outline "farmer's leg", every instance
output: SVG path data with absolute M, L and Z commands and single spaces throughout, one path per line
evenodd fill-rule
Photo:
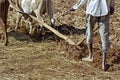
M 104 19 L 101 18 L 99 22 L 99 28 L 100 26 L 99 31 L 101 37 L 102 47 L 103 56 L 102 63 L 102 69 L 105 69 L 106 63 L 107 65 L 106 60 L 106 56 L 108 51 L 109 43 L 109 17 L 111 16 L 108 15 L 103 18 Z
M 89 56 L 87 58 L 83 58 L 82 60 L 87 61 L 93 61 L 93 57 L 92 48 L 92 39 L 93 29 L 96 22 L 96 18 L 90 15 L 87 15 L 86 20 L 86 28 L 87 26 L 86 35 L 86 41 L 88 45 Z

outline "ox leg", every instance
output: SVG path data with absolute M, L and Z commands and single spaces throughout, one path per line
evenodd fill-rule
M 9 45 L 8 44 L 8 38 L 6 26 L 4 26 L 5 28 L 4 29 L 4 33 L 3 33 L 5 38 L 4 43 L 5 46 Z
M 35 10 L 35 14 L 38 19 L 42 21 L 44 21 L 42 17 L 40 16 L 42 15 L 41 11 L 38 11 L 42 9 L 41 8 L 40 6 L 38 10 Z M 43 27 L 43 25 L 40 25 L 40 27 Z
M 53 15 L 52 7 L 51 0 L 48 0 L 47 4 L 48 14 L 50 18 L 52 28 L 53 27 L 55 26 L 55 21 Z
M 18 28 L 20 27 L 18 27 L 21 20 L 22 16 L 19 12 L 17 15 L 17 17 L 15 29 L 16 31 Z
M 8 42 L 7 29 L 3 21 L 4 20 L 0 20 L 0 24 L 3 31 L 3 33 L 4 45 L 7 46 Z
M 43 18 L 41 16 L 42 15 L 42 10 L 45 10 L 40 8 L 42 8 L 40 5 L 38 10 L 35 10 L 35 14 L 38 19 L 42 21 L 44 21 Z M 37 30 L 37 33 L 39 37 L 39 33 L 40 33 L 42 27 L 43 28 L 43 25 L 42 24 L 39 24 L 40 25 L 40 27 L 36 27 L 36 29 L 34 28 L 34 30 Z M 40 11 L 39 11 L 40 10 Z M 41 28 L 40 28 L 41 27 Z
M 32 28 L 33 30 L 32 23 L 32 19 L 30 17 L 29 26 L 30 30 L 29 28 L 29 34 L 32 34 Z

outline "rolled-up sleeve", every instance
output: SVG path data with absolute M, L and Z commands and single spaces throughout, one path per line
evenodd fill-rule
M 77 9 L 83 6 L 87 1 L 88 0 L 78 0 L 77 3 L 72 7 L 75 9 Z

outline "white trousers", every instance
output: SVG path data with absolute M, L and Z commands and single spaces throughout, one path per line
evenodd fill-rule
M 105 16 L 99 17 L 95 17 L 91 15 L 87 14 L 89 15 L 86 15 L 86 28 L 87 26 L 86 33 L 86 40 L 87 44 L 92 44 L 93 42 L 92 43 L 93 31 L 96 21 L 98 23 L 100 36 L 101 38 L 101 44 L 102 42 L 101 46 L 103 51 L 106 52 L 108 51 L 109 43 L 109 25 L 110 15 L 109 14 Z

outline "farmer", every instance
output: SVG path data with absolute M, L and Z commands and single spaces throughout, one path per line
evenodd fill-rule
M 105 65 L 107 65 L 106 56 L 108 51 L 109 45 L 109 28 L 110 14 L 111 16 L 114 12 L 115 0 L 78 0 L 76 4 L 72 6 L 71 11 L 74 11 L 78 9 L 82 6 L 87 2 L 86 11 L 86 28 L 87 26 L 86 33 L 86 41 L 88 45 L 89 54 L 90 55 L 86 58 L 81 59 L 85 61 L 91 61 L 89 62 L 93 61 L 92 42 L 93 44 L 92 39 L 93 29 L 95 25 L 96 21 L 97 23 L 98 21 L 99 31 L 101 38 L 102 46 L 101 44 L 103 54 L 102 65 L 102 69 L 105 70 L 106 70 L 107 66 Z

